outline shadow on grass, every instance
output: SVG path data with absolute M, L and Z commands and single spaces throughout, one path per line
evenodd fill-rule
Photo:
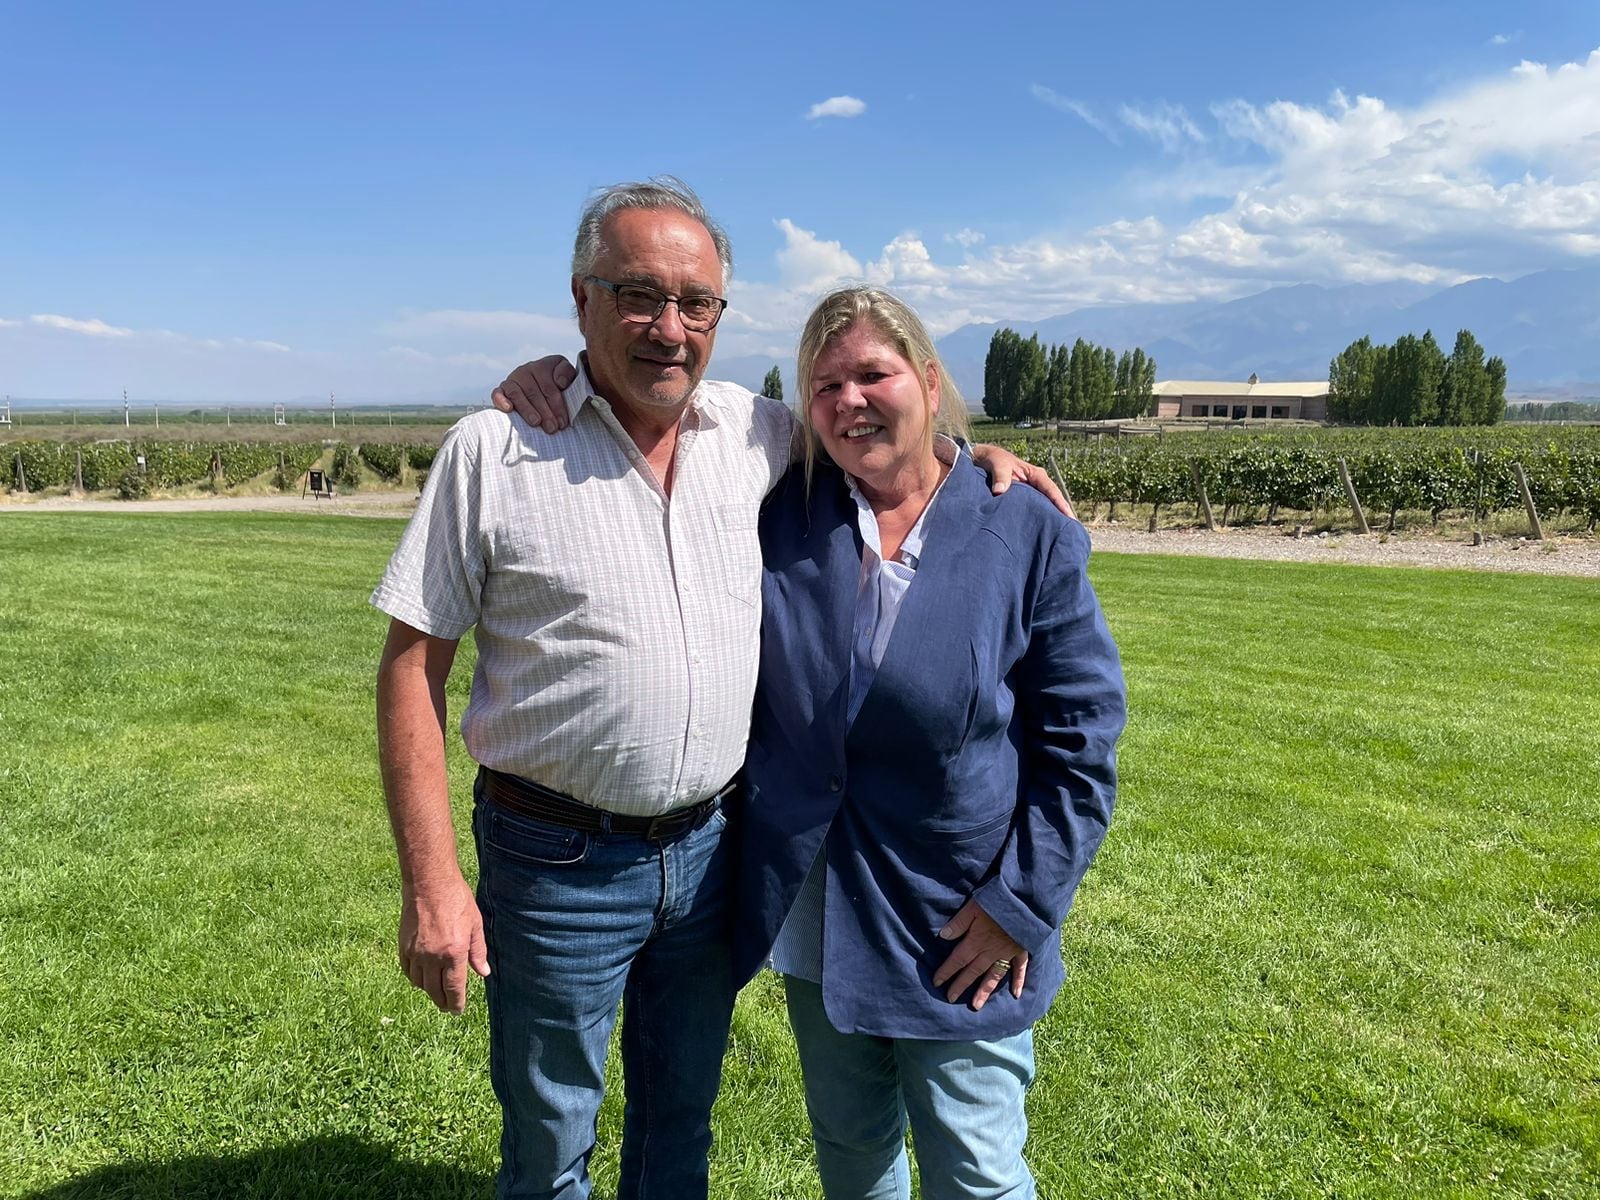
M 201 1155 L 154 1162 L 116 1164 L 24 1196 L 22 1200 L 217 1200 L 222 1197 L 255 1200 L 446 1200 L 485 1200 L 493 1194 L 493 1176 L 446 1165 L 421 1163 L 397 1157 L 393 1148 L 351 1136 L 330 1136 L 235 1156 Z

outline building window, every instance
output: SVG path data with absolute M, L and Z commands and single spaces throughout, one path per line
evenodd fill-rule
M 1245 419 L 1247 405 L 1233 405 L 1232 418 L 1236 420 L 1240 420 Z
M 1213 416 L 1224 417 L 1228 416 L 1228 405 L 1215 405 L 1213 408 Z
M 1277 419 L 1282 418 L 1286 418 L 1288 414 L 1287 406 L 1281 405 L 1271 406 L 1271 418 Z
M 1196 403 L 1191 406 L 1191 411 L 1190 415 L 1203 417 L 1208 415 L 1209 411 L 1209 406 L 1205 404 L 1200 404 Z
M 1263 405 L 1255 405 L 1251 407 L 1251 416 L 1253 419 L 1260 418 L 1266 418 L 1267 414 L 1267 406 Z

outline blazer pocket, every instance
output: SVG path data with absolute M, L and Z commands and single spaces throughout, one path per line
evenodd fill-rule
M 985 821 L 978 825 L 952 829 L 930 828 L 926 831 L 932 836 L 947 844 L 958 844 L 981 839 L 1010 824 L 1015 814 L 1014 811 L 1006 811 Z

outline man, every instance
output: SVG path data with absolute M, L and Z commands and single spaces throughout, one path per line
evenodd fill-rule
M 586 349 L 562 398 L 571 424 L 553 433 L 491 409 L 463 419 L 445 438 L 420 504 L 372 600 L 392 618 L 378 679 L 379 753 L 403 881 L 399 955 L 406 975 L 444 1010 L 463 1012 L 469 968 L 487 980 L 493 1086 L 504 1111 L 498 1197 L 586 1198 L 608 1039 L 621 1001 L 625 1098 L 619 1200 L 681 1200 L 706 1196 L 709 1126 L 734 999 L 726 927 L 728 877 L 721 805 L 743 758 L 758 652 L 760 554 L 755 525 L 760 500 L 788 465 L 793 419 L 785 408 L 734 385 L 704 381 L 732 261 L 727 239 L 686 186 L 669 179 L 606 188 L 589 202 L 579 223 L 571 285 Z M 457 861 L 444 766 L 444 689 L 459 638 L 473 627 L 479 655 L 462 735 L 479 769 L 473 825 L 480 867 L 476 901 Z

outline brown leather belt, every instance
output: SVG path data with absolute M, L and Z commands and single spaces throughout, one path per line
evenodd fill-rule
M 635 834 L 654 841 L 670 841 L 690 832 L 708 820 L 720 803 L 735 792 L 737 780 L 731 781 L 714 796 L 697 804 L 652 817 L 617 814 L 582 803 L 569 796 L 520 777 L 479 766 L 484 793 L 496 804 L 512 812 L 581 832 Z

